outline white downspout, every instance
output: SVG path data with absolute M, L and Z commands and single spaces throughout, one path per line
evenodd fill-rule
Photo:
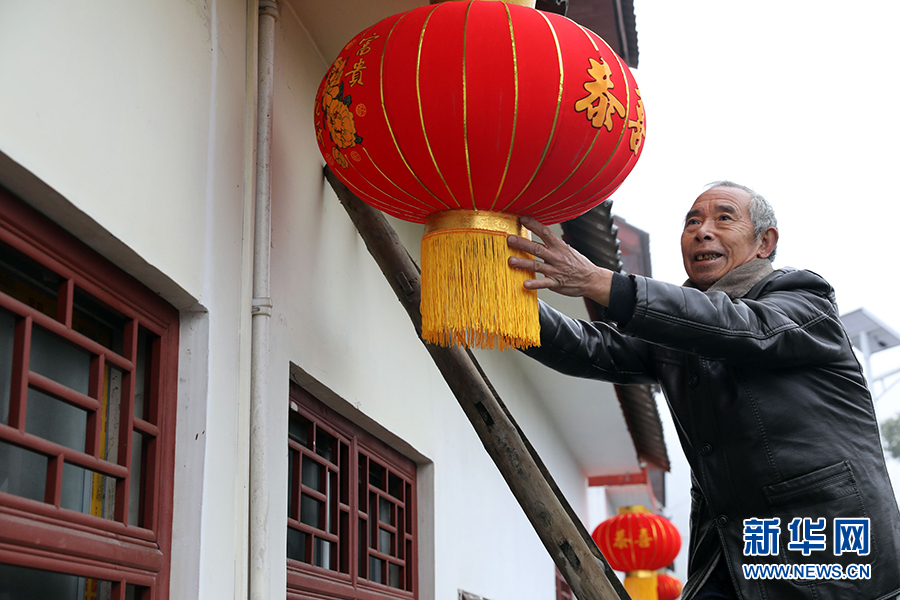
M 279 14 L 277 0 L 259 0 L 258 77 L 256 188 L 254 238 L 251 367 L 250 431 L 249 580 L 249 600 L 269 600 L 270 558 L 268 539 L 269 530 L 268 523 L 269 504 L 266 418 L 268 365 L 270 345 L 270 319 L 272 312 L 270 289 L 271 180 L 272 116 L 274 89 L 274 62 L 275 24 Z

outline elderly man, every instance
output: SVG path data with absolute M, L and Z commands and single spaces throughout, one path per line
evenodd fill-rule
M 511 267 L 532 268 L 544 276 L 524 283 L 529 289 L 548 288 L 566 295 L 588 297 L 606 307 L 606 322 L 575 321 L 541 303 L 541 347 L 527 352 L 545 364 L 564 373 L 619 383 L 659 383 L 665 395 L 692 471 L 689 575 L 683 599 L 884 600 L 900 596 L 900 515 L 886 471 L 873 405 L 863 374 L 840 321 L 831 285 L 813 272 L 771 266 L 778 238 L 774 215 L 766 200 L 748 188 L 725 181 L 716 183 L 697 198 L 685 218 L 681 247 L 688 281 L 681 287 L 638 276 L 624 276 L 595 266 L 537 222 L 523 218 L 523 224 L 543 239 L 543 244 L 512 236 L 508 245 L 536 255 L 534 260 L 510 258 Z M 761 565 L 778 565 L 770 571 L 753 570 Z

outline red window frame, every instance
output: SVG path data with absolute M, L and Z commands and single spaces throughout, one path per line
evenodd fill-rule
M 575 597 L 570 587 L 558 569 L 556 569 L 556 600 L 575 600 Z
M 298 385 L 290 383 L 290 419 L 309 423 L 305 446 L 289 435 L 289 472 L 288 529 L 305 534 L 306 548 L 304 560 L 287 559 L 287 599 L 292 600 L 308 598 L 311 593 L 332 597 L 365 600 L 397 599 L 412 600 L 418 597 L 416 466 L 414 462 L 325 405 Z M 318 523 L 301 514 L 303 495 L 308 501 L 320 501 L 332 514 L 329 520 L 322 515 Z M 316 539 L 331 543 L 330 568 L 317 566 L 311 553 Z M 377 577 L 368 572 L 371 564 L 381 564 L 381 580 L 387 582 L 391 564 L 402 589 L 374 581 Z M 312 485 L 304 472 L 305 465 L 313 462 L 318 465 L 314 472 L 332 480 L 333 484 Z M 327 453 L 317 451 L 317 438 L 321 434 L 335 450 Z M 331 485 L 324 494 L 320 490 L 326 485 Z
M 47 457 L 47 471 L 44 502 L 0 492 L 0 563 L 110 581 L 113 599 L 124 600 L 127 586 L 139 586 L 138 597 L 143 600 L 167 598 L 169 590 L 178 342 L 178 312 L 173 306 L 54 223 L 0 187 L 0 240 L 59 276 L 57 309 L 54 316 L 0 292 L 0 308 L 16 318 L 8 423 L 0 422 L 0 441 Z M 29 370 L 32 331 L 37 327 L 90 354 L 90 384 L 87 396 Z M 87 412 L 86 445 L 82 453 L 25 431 L 27 390 L 33 389 Z M 115 508 L 112 520 L 59 506 L 64 468 L 66 462 L 115 480 Z M 87 294 L 125 318 L 123 352 L 117 353 L 73 329 L 73 305 L 76 291 Z M 104 367 L 108 365 L 122 373 L 121 416 L 117 457 L 100 458 L 101 417 L 100 410 Z M 128 522 L 133 434 L 143 440 L 139 527 Z M 139 328 L 148 335 L 150 360 L 144 391 L 144 419 L 134 414 L 135 375 Z

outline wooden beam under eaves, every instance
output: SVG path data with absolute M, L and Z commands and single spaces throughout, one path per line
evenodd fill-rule
M 615 486 L 645 484 L 649 482 L 646 471 L 642 471 L 635 473 L 629 473 L 589 477 L 588 482 L 589 487 L 608 486 Z

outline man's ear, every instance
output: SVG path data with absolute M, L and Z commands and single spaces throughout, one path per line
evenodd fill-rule
M 757 253 L 757 258 L 768 258 L 774 250 L 779 237 L 778 231 L 774 228 L 770 227 L 759 236 L 759 245 Z

